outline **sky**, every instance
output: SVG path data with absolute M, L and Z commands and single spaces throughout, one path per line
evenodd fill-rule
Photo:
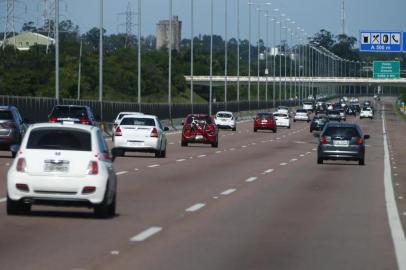
M 251 9 L 252 39 L 256 40 L 258 36 L 258 13 L 257 8 L 270 10 L 270 15 L 279 17 L 283 13 L 309 34 L 313 35 L 323 28 L 335 34 L 341 33 L 341 6 L 342 0 L 227 0 L 228 4 L 228 38 L 237 37 L 237 3 L 240 2 L 240 38 L 248 38 L 249 29 L 248 25 L 249 17 L 249 1 L 255 3 Z M 345 33 L 358 38 L 360 30 L 379 30 L 406 31 L 406 0 L 345 0 L 346 22 Z M 61 20 L 70 19 L 80 27 L 82 34 L 95 26 L 99 27 L 100 0 L 60 0 L 60 8 Z M 138 0 L 104 0 L 104 27 L 108 34 L 120 32 L 125 32 L 125 26 L 120 24 L 125 23 L 125 17 L 118 14 L 125 12 L 129 2 L 134 12 L 136 11 Z M 169 0 L 142 0 L 142 35 L 155 34 L 155 28 L 158 21 L 169 17 Z M 15 0 L 16 31 L 20 30 L 23 22 L 28 21 L 41 22 L 44 0 Z M 194 30 L 195 34 L 210 34 L 210 0 L 193 0 L 195 4 L 195 25 Z M 173 14 L 178 16 L 183 23 L 182 38 L 189 38 L 191 27 L 190 4 L 192 0 L 173 0 Z M 225 0 L 214 0 L 214 34 L 225 36 Z M 0 33 L 4 30 L 6 10 L 5 0 L 0 0 Z M 265 40 L 266 19 L 263 12 L 260 17 L 260 36 Z M 270 38 L 272 41 L 272 24 L 270 23 Z M 269 1 L 272 5 L 265 5 Z M 274 9 L 280 9 L 276 13 Z

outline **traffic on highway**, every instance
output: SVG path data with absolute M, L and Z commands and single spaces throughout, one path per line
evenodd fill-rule
M 109 136 L 94 123 L 91 108 L 60 104 L 50 112 L 47 123 L 25 124 L 15 107 L 0 107 L 2 132 L 15 135 L 2 135 L 5 152 L 0 162 L 4 178 L 1 190 L 1 265 L 6 269 L 344 269 L 387 269 L 396 269 L 396 260 L 387 220 L 382 178 L 387 169 L 381 159 L 384 154 L 395 166 L 397 153 L 404 153 L 401 145 L 385 145 L 387 135 L 392 138 L 405 131 L 405 126 L 395 127 L 383 123 L 398 117 L 385 107 L 391 104 L 390 98 L 381 100 L 368 97 L 350 98 L 344 97 L 326 101 L 312 99 L 295 108 L 279 107 L 274 111 L 261 111 L 241 120 L 234 112 L 220 111 L 213 116 L 196 113 L 185 116 L 179 129 L 168 129 L 157 116 L 134 112 L 121 112 L 112 125 L 113 137 Z M 397 179 L 405 179 L 404 167 L 399 171 L 393 166 Z M 241 252 L 245 254 L 242 260 L 236 258 Z

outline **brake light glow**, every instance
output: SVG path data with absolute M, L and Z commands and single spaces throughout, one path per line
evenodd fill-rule
M 113 135 L 118 136 L 122 136 L 122 132 L 119 126 L 115 129 L 115 134 Z
M 321 139 L 321 144 L 327 144 L 327 140 L 326 136 L 322 136 Z
M 89 119 L 84 117 L 81 117 L 79 120 L 81 124 L 90 124 Z
M 25 158 L 19 158 L 17 162 L 16 168 L 18 172 L 26 172 L 26 162 Z
M 49 122 L 54 123 L 58 122 L 57 121 L 57 117 L 49 117 Z
M 91 175 L 97 175 L 98 173 L 98 165 L 97 161 L 90 161 L 88 167 L 88 174 Z
M 153 128 L 151 132 L 150 137 L 158 137 L 158 133 L 156 128 Z
M 363 140 L 359 137 L 356 137 L 355 142 L 356 145 L 362 145 L 363 144 Z

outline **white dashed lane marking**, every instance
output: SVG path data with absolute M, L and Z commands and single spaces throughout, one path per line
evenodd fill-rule
M 131 238 L 130 239 L 131 242 L 140 242 L 144 241 L 154 235 L 160 232 L 163 229 L 160 227 L 150 227 L 150 228 L 144 231 L 139 234 L 138 234 Z
M 129 172 L 127 171 L 119 171 L 121 172 L 117 172 L 116 175 L 121 175 L 126 174 Z
M 182 162 L 186 160 L 187 159 L 179 159 L 175 161 L 179 162 Z
M 198 158 L 202 158 L 208 156 L 206 155 L 202 154 L 204 155 L 199 155 Z
M 229 189 L 225 191 L 220 194 L 226 196 L 231 194 L 235 192 L 237 190 L 235 189 Z
M 265 175 L 273 172 L 275 170 L 273 169 L 269 169 L 265 171 L 261 174 Z
M 247 179 L 244 181 L 249 183 L 252 182 L 253 182 L 257 180 L 257 177 L 251 177 Z
M 197 204 L 196 204 L 190 207 L 185 210 L 187 212 L 193 212 L 197 211 L 206 206 L 204 203 L 199 203 Z
M 150 168 L 158 167 L 161 165 L 157 164 L 155 164 L 147 166 Z
M 218 154 L 223 152 L 222 151 L 217 151 L 214 153 Z
M 280 163 L 280 166 L 284 166 L 288 165 L 288 163 Z
M 0 198 L 0 203 L 3 203 L 7 201 L 7 198 Z

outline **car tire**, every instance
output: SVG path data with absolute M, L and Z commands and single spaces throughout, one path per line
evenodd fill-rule
M 236 127 L 235 127 L 231 129 L 233 130 L 231 131 L 236 131 Z
M 255 132 L 257 132 L 257 129 L 255 128 L 252 130 Z
M 358 164 L 362 166 L 365 165 L 365 161 L 364 158 L 362 158 L 358 160 Z
M 17 201 L 12 200 L 7 196 L 6 206 L 7 208 L 7 214 L 10 215 L 17 215 L 21 214 L 21 204 Z
M 166 158 L 166 146 L 165 148 L 161 153 L 161 158 Z
M 104 219 L 108 218 L 110 215 L 110 206 L 112 206 L 108 204 L 108 200 L 107 195 L 108 193 L 106 189 L 106 191 L 103 200 L 101 203 L 94 206 L 94 213 L 97 218 Z
M 323 164 L 323 159 L 318 157 L 317 160 L 317 164 Z
M 11 152 L 11 157 L 14 158 L 16 157 L 17 153 L 15 152 Z
M 293 121 L 296 122 L 295 118 Z
M 290 129 L 292 127 L 290 125 L 286 128 Z
M 112 202 L 109 206 L 108 209 L 109 213 L 109 217 L 110 216 L 112 217 L 116 215 L 116 196 L 115 194 Z
M 273 128 L 273 133 L 276 133 L 277 131 L 276 127 L 274 130 Z
M 187 147 L 188 145 L 188 143 L 182 140 L 181 143 L 182 148 L 183 147 Z
M 214 148 L 218 148 L 218 141 L 217 141 L 213 143 L 212 144 L 213 149 Z

